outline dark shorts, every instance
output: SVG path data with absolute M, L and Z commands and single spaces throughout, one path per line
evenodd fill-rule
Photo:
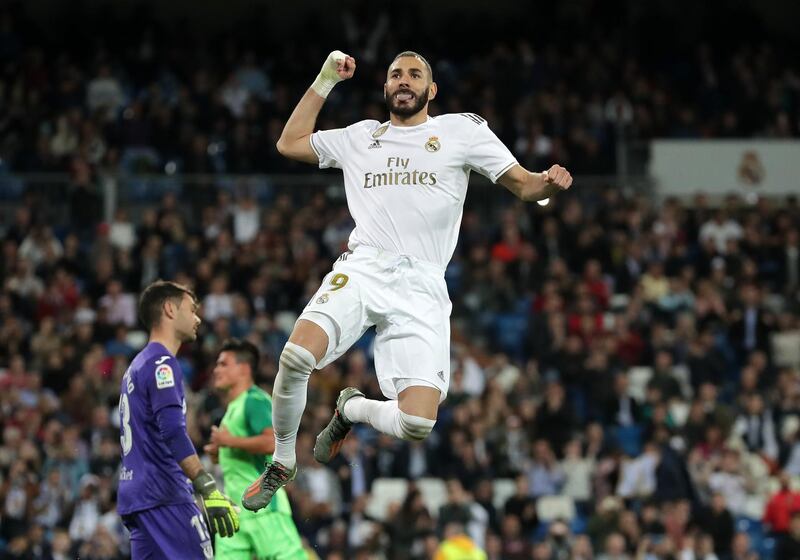
M 145 510 L 122 516 L 123 522 L 130 532 L 131 550 L 132 560 L 211 560 L 214 556 L 210 534 L 201 513 L 194 503 L 167 505 Z

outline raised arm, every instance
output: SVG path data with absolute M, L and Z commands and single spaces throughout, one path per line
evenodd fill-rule
M 572 185 L 572 176 L 566 169 L 559 165 L 554 165 L 548 170 L 542 173 L 531 172 L 519 165 L 515 165 L 499 178 L 498 182 L 509 190 L 523 201 L 534 201 L 543 200 L 551 197 L 563 190 L 567 190 Z
M 329 93 L 338 82 L 353 77 L 356 65 L 355 59 L 339 51 L 333 51 L 328 56 L 315 80 L 298 103 L 288 120 L 276 145 L 279 152 L 287 158 L 313 164 L 318 163 L 318 158 L 311 146 L 310 141 L 318 115 Z

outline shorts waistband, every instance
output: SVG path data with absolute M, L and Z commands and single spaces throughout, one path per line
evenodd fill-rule
M 382 262 L 397 264 L 405 261 L 414 267 L 419 268 L 440 276 L 444 276 L 445 268 L 437 264 L 411 255 L 403 254 L 399 254 L 392 251 L 377 248 L 369 246 L 359 245 L 350 253 L 357 255 L 363 255 L 368 256 Z

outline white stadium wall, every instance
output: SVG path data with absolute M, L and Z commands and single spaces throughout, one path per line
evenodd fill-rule
M 714 197 L 732 194 L 743 195 L 784 196 L 790 194 L 800 194 L 800 141 L 756 140 L 653 140 L 651 144 L 649 171 L 659 196 L 676 196 L 683 197 L 702 192 Z

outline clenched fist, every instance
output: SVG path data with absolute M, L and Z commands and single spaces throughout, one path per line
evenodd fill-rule
M 338 50 L 330 53 L 323 65 L 317 77 L 311 87 L 321 97 L 326 98 L 335 85 L 341 81 L 350 78 L 354 75 L 356 64 L 354 58 Z
M 543 178 L 546 183 L 557 187 L 562 190 L 567 190 L 571 185 L 573 180 L 571 174 L 563 167 L 559 165 L 553 165 L 552 167 L 543 173 Z
M 352 57 L 336 51 L 337 52 L 343 55 L 344 58 L 335 59 L 336 63 L 336 70 L 341 80 L 352 78 L 354 74 L 356 66 L 355 59 Z

